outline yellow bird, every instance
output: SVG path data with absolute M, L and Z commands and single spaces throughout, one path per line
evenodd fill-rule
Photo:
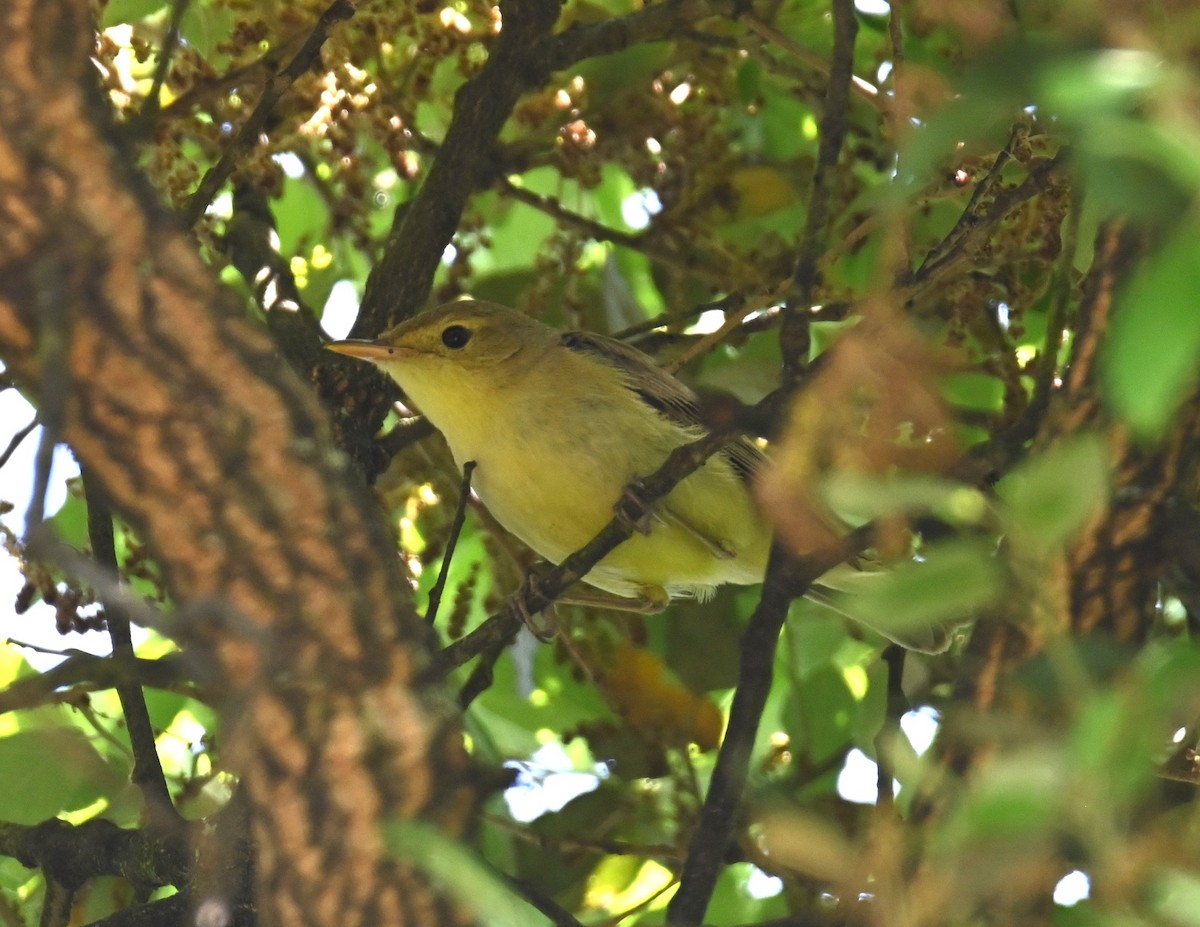
M 557 564 L 592 539 L 611 519 L 627 485 L 656 471 L 672 450 L 704 434 L 694 393 L 640 351 L 600 334 L 560 331 L 504 306 L 464 299 L 421 314 L 372 340 L 343 340 L 328 345 L 329 350 L 372 362 L 388 373 L 445 437 L 460 468 L 474 460 L 473 488 L 498 521 L 540 555 Z M 706 597 L 722 583 L 753 584 L 763 579 L 771 535 L 748 490 L 747 479 L 763 459 L 753 444 L 740 440 L 719 453 L 657 503 L 647 532 L 634 534 L 598 563 L 586 577 L 588 583 L 624 600 L 624 608 L 658 611 L 674 596 Z

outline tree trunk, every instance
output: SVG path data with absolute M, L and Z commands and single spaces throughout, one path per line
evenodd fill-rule
M 476 800 L 456 715 L 438 693 L 415 691 L 432 639 L 413 610 L 394 547 L 362 480 L 332 441 L 323 408 L 202 265 L 193 242 L 136 177 L 93 81 L 88 55 L 93 34 L 86 1 L 5 0 L 1 14 L 4 83 L 0 86 L 0 349 L 12 377 L 37 398 L 45 425 L 74 451 L 116 511 L 141 533 L 164 569 L 176 605 L 171 630 L 227 694 L 220 742 L 250 806 L 260 918 L 267 923 L 325 925 L 443 923 L 465 919 L 414 871 L 388 857 L 379 826 L 390 817 L 425 818 L 459 834 L 472 818 Z

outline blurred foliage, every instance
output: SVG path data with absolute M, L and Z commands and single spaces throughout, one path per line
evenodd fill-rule
M 1195 924 L 1200 872 L 1191 750 L 1200 731 L 1200 653 L 1190 639 L 1200 598 L 1184 566 L 1152 563 L 1157 619 L 1135 639 L 1109 640 L 1074 628 L 1063 584 L 1074 539 L 1122 494 L 1152 491 L 1120 482 L 1113 446 L 1166 442 L 1193 401 L 1200 344 L 1198 203 L 1200 14 L 1188 3 L 862 3 L 844 151 L 827 173 L 830 223 L 816 241 L 821 280 L 811 308 L 812 380 L 788 413 L 761 491 L 782 538 L 804 552 L 844 524 L 875 520 L 876 584 L 839 591 L 834 603 L 796 602 L 786 627 L 755 748 L 736 856 L 724 870 L 706 922 L 726 926 L 807 914 L 814 922 Z M 791 276 L 806 228 L 833 37 L 826 2 L 782 0 L 678 25 L 676 36 L 572 64 L 520 99 L 446 251 L 431 303 L 466 294 L 512 304 L 555 324 L 614 332 L 668 315 L 640 344 L 667 362 L 701 341 L 722 295 L 759 299 L 762 308 L 682 373 L 754 403 L 778 384 L 778 289 Z M 482 764 L 520 770 L 507 802 L 492 800 L 474 849 L 493 866 L 588 922 L 662 923 L 710 777 L 737 674 L 738 639 L 758 597 L 740 588 L 648 618 L 560 608 L 552 645 L 524 638 L 506 652 L 465 718 L 471 749 Z M 478 72 L 501 25 L 500 11 L 484 1 L 364 3 L 288 90 L 195 229 L 200 247 L 257 319 L 254 285 L 235 272 L 237 189 L 268 203 L 279 252 L 308 308 L 340 335 L 392 225 L 437 158 L 458 88 Z M 148 102 L 175 7 L 158 0 L 98 2 L 97 71 L 119 121 L 138 140 L 139 164 L 169 207 L 180 210 L 324 10 L 324 1 L 193 0 L 185 6 L 159 102 Z M 121 709 L 111 688 L 82 681 L 45 686 L 37 705 L 0 714 L 0 822 L 103 818 L 133 828 L 142 816 Z M 377 485 L 423 608 L 446 547 L 459 476 L 437 436 L 402 449 Z M 187 679 L 147 694 L 170 790 L 187 817 L 211 815 L 235 786 L 221 764 L 221 721 Z M 478 627 L 518 585 L 531 556 L 473 508 L 453 561 L 438 627 L 447 643 Z M 1098 236 L 1118 222 L 1143 236 L 1132 271 L 1113 292 L 1116 307 L 1094 371 L 1102 411 L 1078 427 L 1049 413 L 1055 392 L 1092 358 L 1078 354 Z M 417 827 L 396 825 L 388 839 L 502 923 L 542 922 L 492 874 Z M 953 629 L 946 653 L 909 655 L 900 706 L 879 657 L 887 641 L 842 613 L 889 632 L 936 623 Z M 989 664 L 970 652 L 971 623 L 1001 616 L 1042 643 L 1019 665 Z M 853 750 L 885 761 L 901 792 L 876 806 L 849 801 L 838 778 Z M 85 626 L 91 591 L 31 563 L 25 600 L 67 600 L 62 628 Z M 5 923 L 34 923 L 43 897 L 39 875 L 0 859 Z M 151 555 L 121 526 L 117 549 L 134 590 L 162 603 L 170 600 Z M 907 707 L 944 719 L 956 746 L 920 753 L 900 730 Z M 632 14 L 633 0 L 568 0 L 558 30 Z M 86 505 L 73 494 L 53 522 L 65 542 L 86 549 Z M 11 693 L 39 675 L 10 643 L 0 654 L 0 687 Z M 129 887 L 94 882 L 86 900 L 90 919 L 129 904 Z M 1092 898 L 1071 909 L 1053 901 L 1054 886 L 1073 869 L 1088 873 Z M 984 671 L 1011 673 L 1012 696 L 985 707 L 970 698 Z M 151 637 L 139 656 L 162 658 L 172 647 Z M 1197 486 L 1187 478 L 1175 502 L 1191 511 Z M 957 765 L 964 743 L 986 755 Z

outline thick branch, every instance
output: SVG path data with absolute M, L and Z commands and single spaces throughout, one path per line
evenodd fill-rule
M 392 231 L 381 259 L 369 276 L 359 316 L 351 333 L 357 337 L 373 335 L 420 310 L 426 300 L 443 250 L 454 234 L 467 199 L 474 190 L 493 143 L 521 94 L 542 81 L 546 72 L 531 64 L 528 52 L 550 33 L 560 9 L 556 0 L 506 0 L 501 5 L 504 26 L 479 74 L 457 91 L 452 119 L 440 151 L 420 191 L 406 206 L 403 219 Z
M 218 669 L 225 682 L 225 760 L 240 774 L 252 812 L 260 906 L 272 922 L 310 925 L 453 923 L 463 916 L 416 872 L 388 858 L 377 826 L 382 815 L 423 816 L 460 831 L 474 812 L 473 789 L 453 708 L 436 692 L 411 689 L 432 636 L 411 610 L 391 542 L 376 506 L 333 442 L 322 409 L 257 327 L 221 292 L 190 241 L 128 169 L 137 159 L 119 147 L 87 59 L 93 35 L 85 1 L 50 5 L 14 0 L 0 7 L 0 28 L 13 40 L 0 47 L 0 157 L 6 180 L 0 206 L 0 350 L 8 370 L 40 398 L 51 383 L 63 391 L 60 436 L 72 447 L 115 510 L 137 529 L 161 564 L 169 591 L 185 616 L 188 603 L 205 603 L 206 621 L 178 622 L 191 658 Z M 52 325 L 38 307 L 57 300 L 65 325 Z M 52 345 L 62 345 L 65 370 L 45 363 Z
M 126 830 L 99 819 L 76 826 L 60 820 L 54 819 L 33 826 L 0 822 L 0 854 L 14 858 L 27 867 L 41 869 L 48 877 L 69 888 L 78 888 L 90 880 L 102 876 L 118 876 L 143 889 L 184 884 L 188 875 L 187 856 L 184 844 L 174 841 L 163 841 L 136 830 Z

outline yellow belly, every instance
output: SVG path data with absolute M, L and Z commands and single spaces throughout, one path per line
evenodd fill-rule
M 665 521 L 652 519 L 649 534 L 636 533 L 602 560 L 586 578 L 589 583 L 617 595 L 636 598 L 644 587 L 665 590 L 672 595 L 701 594 L 720 584 L 761 582 L 770 538 L 746 487 L 724 462 L 712 461 L 685 481 L 655 507 L 669 513 Z M 552 445 L 535 448 L 502 448 L 495 456 L 483 452 L 473 485 L 484 503 L 499 521 L 543 557 L 556 564 L 591 540 L 613 517 L 624 488 L 636 477 L 649 475 L 662 461 L 638 469 L 628 458 L 613 467 L 610 453 L 607 467 L 572 447 L 567 454 L 557 454 Z M 713 548 L 725 548 L 733 557 L 717 556 Z M 695 531 L 678 526 L 676 517 Z M 519 460 L 520 466 L 505 466 Z

